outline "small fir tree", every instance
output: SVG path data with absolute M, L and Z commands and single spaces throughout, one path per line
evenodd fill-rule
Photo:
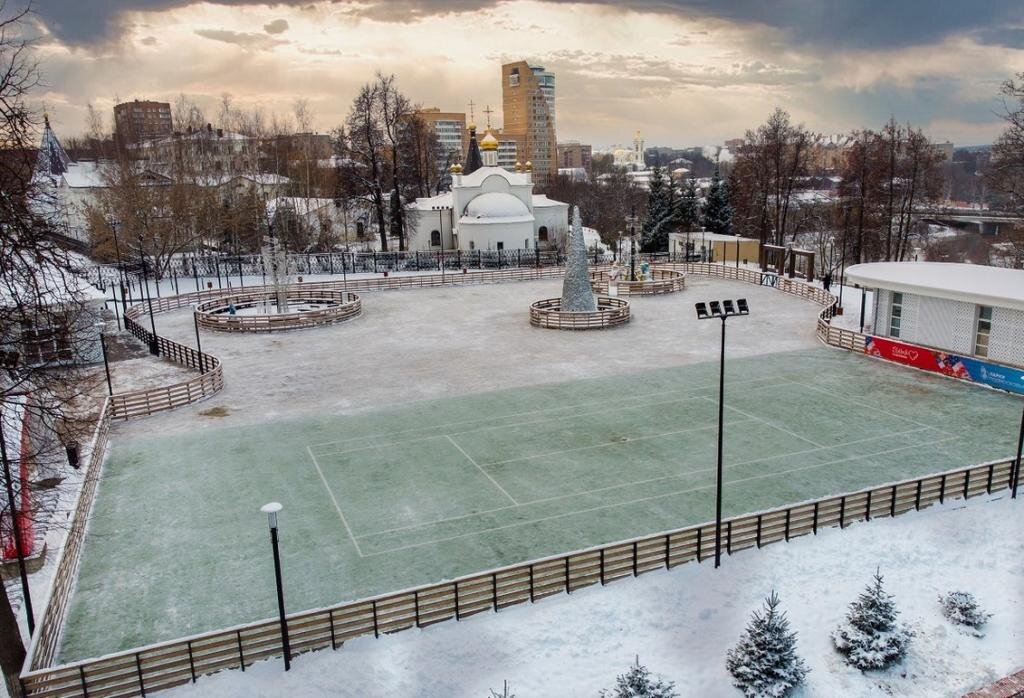
M 765 599 L 763 611 L 755 611 L 738 644 L 727 653 L 726 667 L 734 679 L 734 685 L 749 698 L 780 698 L 787 695 L 804 680 L 808 670 L 803 660 L 796 653 L 796 633 L 790 630 L 785 613 L 779 610 L 780 601 L 778 595 L 774 591 Z
M 729 200 L 729 193 L 727 184 L 722 180 L 717 167 L 714 173 L 703 209 L 701 223 L 704 228 L 711 232 L 721 234 L 731 234 L 732 228 L 733 208 Z
M 631 667 L 626 674 L 617 676 L 616 687 L 612 690 L 603 690 L 599 693 L 600 698 L 678 698 L 678 694 L 674 689 L 674 683 L 665 681 L 654 676 L 645 666 L 641 665 L 637 656 L 635 665 Z
M 883 586 L 883 578 L 877 570 L 873 581 L 851 605 L 845 622 L 839 625 L 832 633 L 833 642 L 838 651 L 844 655 L 848 664 L 862 670 L 884 669 L 901 660 L 906 654 L 913 632 L 905 626 L 896 622 L 897 612 L 893 597 L 885 592 Z
M 645 252 L 655 252 L 668 251 L 668 234 L 673 224 L 672 185 L 670 178 L 666 179 L 661 168 L 656 166 L 653 170 L 649 183 L 647 207 L 647 214 L 641 229 L 641 249 Z
M 970 629 L 970 633 L 980 638 L 983 634 L 982 628 L 992 615 L 982 609 L 973 595 L 968 592 L 958 591 L 952 591 L 939 597 L 939 602 L 944 616 L 953 623 Z
M 682 230 L 687 231 L 693 230 L 698 226 L 700 219 L 700 207 L 695 178 L 690 177 L 682 194 L 677 201 L 675 213 L 675 222 Z

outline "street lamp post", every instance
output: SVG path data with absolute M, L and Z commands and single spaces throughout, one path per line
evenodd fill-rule
M 1018 486 L 1020 475 L 1022 456 L 1022 451 L 1024 451 L 1024 409 L 1022 409 L 1021 425 L 1019 434 L 1017 451 L 1015 463 L 1013 469 L 1011 485 L 1011 498 L 1016 499 Z
M 0 460 L 2 464 L 9 510 L 11 521 L 12 536 L 18 561 L 21 585 L 25 606 L 28 628 L 30 636 L 34 634 L 35 624 L 23 544 L 16 514 L 18 510 L 15 505 L 16 501 L 13 484 L 13 478 L 8 457 L 3 429 L 2 418 L 0 418 Z M 22 482 L 22 487 L 26 486 Z
M 138 235 L 140 259 L 142 269 L 143 281 L 145 288 L 145 292 L 151 324 L 151 329 L 152 333 L 149 348 L 151 355 L 158 355 L 158 349 L 157 336 L 155 328 L 155 321 L 152 304 L 151 293 L 148 280 L 147 267 L 143 247 L 143 239 L 141 233 Z
M 721 320 L 721 336 L 719 392 L 717 448 L 716 511 L 715 558 L 715 568 L 720 567 L 721 549 L 723 468 L 724 389 L 726 321 L 728 317 L 749 315 L 749 308 L 746 299 L 730 300 L 695 303 L 695 307 L 698 319 L 703 320 L 717 318 Z
M 119 273 L 119 279 L 122 308 L 122 315 L 127 309 L 127 300 L 125 297 L 127 290 L 127 285 L 123 262 L 121 257 L 117 233 L 118 221 L 111 220 L 110 224 L 112 232 Z
M 277 513 L 283 508 L 279 502 L 270 502 L 261 507 L 261 511 L 268 515 L 275 570 L 276 589 L 279 613 L 285 670 L 290 670 L 290 645 L 283 590 L 279 549 Z

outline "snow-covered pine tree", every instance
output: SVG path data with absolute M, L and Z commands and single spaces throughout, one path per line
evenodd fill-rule
M 774 589 L 765 600 L 763 611 L 755 611 L 738 644 L 727 653 L 726 667 L 734 679 L 734 685 L 749 698 L 780 698 L 787 695 L 802 682 L 808 671 L 804 662 L 796 653 L 796 633 L 790 630 L 785 613 L 779 610 L 780 600 Z
M 637 656 L 635 665 L 632 666 L 626 674 L 617 676 L 616 687 L 612 690 L 603 690 L 599 693 L 600 698 L 678 698 L 678 694 L 674 689 L 674 683 L 665 681 L 654 676 L 645 666 L 641 665 Z
M 971 634 L 979 637 L 983 635 L 981 629 L 992 615 L 984 611 L 970 592 L 952 591 L 938 597 L 942 608 L 943 615 L 949 620 L 955 624 L 966 627 L 971 629 Z
M 661 168 L 655 165 L 649 182 L 647 208 L 647 214 L 641 229 L 641 249 L 645 252 L 660 252 L 668 250 L 668 237 L 673 221 L 673 215 L 671 190 L 672 184 L 670 178 L 666 178 Z
M 701 217 L 701 224 L 708 231 L 721 234 L 731 234 L 732 228 L 733 208 L 729 201 L 728 185 L 722 180 L 717 167 L 712 178 L 710 186 Z
M 677 200 L 675 214 L 675 222 L 683 231 L 691 231 L 697 228 L 700 220 L 700 207 L 695 178 L 690 177 L 682 194 Z
M 873 581 L 851 605 L 845 622 L 841 623 L 832 633 L 833 642 L 838 651 L 844 655 L 848 664 L 862 670 L 884 669 L 905 657 L 913 633 L 910 629 L 896 621 L 898 613 L 892 596 L 883 591 L 883 578 L 877 570 Z

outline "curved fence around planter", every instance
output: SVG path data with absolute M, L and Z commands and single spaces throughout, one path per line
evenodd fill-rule
M 361 300 L 359 296 L 350 292 L 292 286 L 286 293 L 289 302 L 323 305 L 309 310 L 282 313 L 230 314 L 229 309 L 232 305 L 237 309 L 251 308 L 267 303 L 276 303 L 276 294 L 272 291 L 240 291 L 199 303 L 195 308 L 196 321 L 200 327 L 208 330 L 230 332 L 268 332 L 301 329 L 339 323 L 361 315 Z
M 620 280 L 616 282 L 617 295 L 655 295 L 671 293 L 683 290 L 685 283 L 684 273 L 674 269 L 657 267 L 650 270 L 651 280 L 643 281 L 632 281 Z M 609 293 L 610 280 L 607 269 L 604 268 L 590 271 L 591 286 L 595 292 L 605 294 Z
M 591 312 L 571 312 L 561 311 L 561 298 L 556 298 L 539 300 L 530 305 L 530 321 L 532 326 L 552 329 L 575 330 L 603 329 L 626 323 L 630 318 L 630 309 L 628 301 L 606 296 L 598 296 L 596 300 L 598 310 Z

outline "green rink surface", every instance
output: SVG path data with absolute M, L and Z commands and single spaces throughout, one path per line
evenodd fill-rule
M 713 518 L 717 419 L 717 361 L 610 377 L 549 384 L 413 403 L 370 412 L 291 419 L 241 427 L 204 428 L 193 434 L 126 438 L 112 434 L 112 449 L 101 478 L 61 650 L 61 661 L 71 661 L 271 617 L 276 606 L 267 521 L 258 508 L 269 500 L 279 500 L 284 583 L 289 612 L 321 607 L 545 556 L 708 521 Z M 832 349 L 820 348 L 727 361 L 724 511 L 730 516 L 1010 456 L 1016 445 L 1020 398 Z

